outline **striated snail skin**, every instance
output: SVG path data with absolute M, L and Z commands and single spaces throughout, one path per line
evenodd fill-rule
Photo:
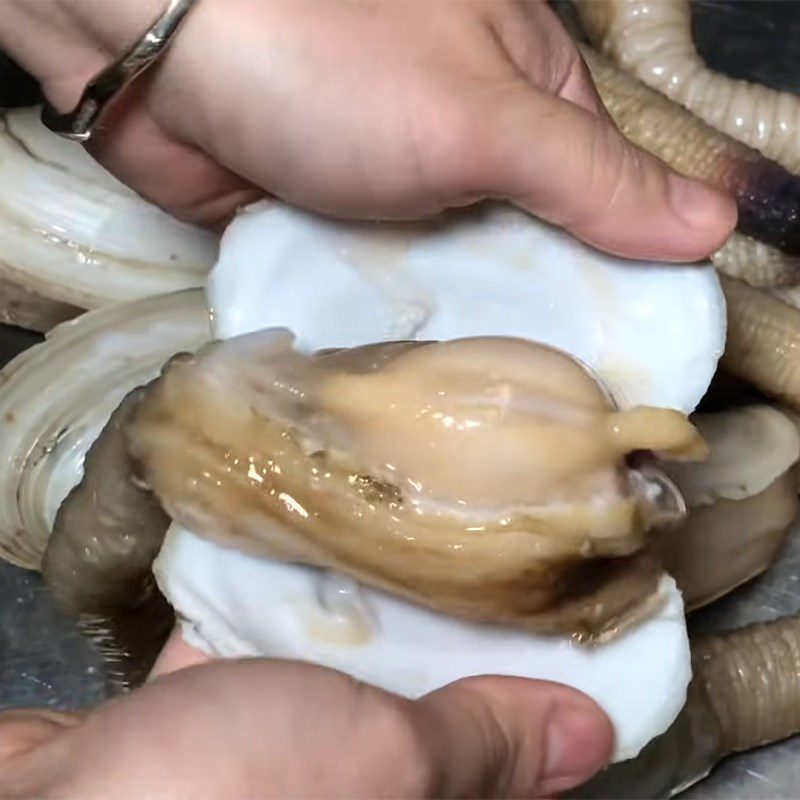
M 721 281 L 726 298 L 728 323 L 726 349 L 720 364 L 732 374 L 755 386 L 765 394 L 786 404 L 795 411 L 800 410 L 800 311 L 788 303 L 737 280 L 721 276 Z
M 718 761 L 729 755 L 782 740 L 800 732 L 800 617 L 793 616 L 724 633 L 702 636 L 692 641 L 693 677 L 684 709 L 667 732 L 652 741 L 637 758 L 614 765 L 568 796 L 586 798 L 666 798 L 677 794 L 706 777 Z
M 154 497 L 131 481 L 131 466 L 125 431 L 146 390 L 140 387 L 127 395 L 86 454 L 83 478 L 59 507 L 42 560 L 42 575 L 58 606 L 77 620 L 83 633 L 101 649 L 111 683 L 120 688 L 143 683 L 174 625 L 175 613 L 157 589 L 152 572 L 152 564 L 162 545 L 170 521 Z
M 800 173 L 800 99 L 792 93 L 778 91 L 742 80 L 735 80 L 709 69 L 699 56 L 692 41 L 689 0 L 576 0 L 582 25 L 593 44 L 619 66 L 632 73 L 646 84 L 686 107 L 709 125 L 756 149 L 794 173 Z
M 618 69 L 602 56 L 585 47 L 582 51 L 604 104 L 619 129 L 630 141 L 662 159 L 680 173 L 711 183 L 729 194 L 736 200 L 738 211 L 737 229 L 741 233 L 790 255 L 800 254 L 800 177 L 706 124 L 697 117 L 648 87 L 636 78 Z M 798 282 L 797 259 L 787 258 L 783 262 L 786 275 L 778 279 L 785 282 Z M 728 245 L 717 259 L 723 266 L 734 261 L 734 250 L 745 245 Z M 778 259 L 767 250 L 758 256 L 773 263 Z M 605 6 L 602 2 L 591 5 Z
M 567 632 L 596 639 L 611 634 L 643 614 L 656 587 L 661 566 L 647 553 L 648 529 L 682 514 L 679 497 L 666 482 L 626 468 L 624 458 L 633 451 L 654 450 L 678 459 L 704 458 L 706 447 L 684 415 L 676 411 L 640 407 L 618 412 L 585 368 L 561 352 L 520 339 L 486 337 L 438 343 L 388 343 L 305 356 L 293 350 L 287 333 L 265 331 L 212 346 L 200 356 L 174 362 L 140 404 L 127 433 L 139 480 L 152 489 L 172 519 L 195 532 L 247 551 L 329 568 L 441 611 L 475 620 L 509 623 L 542 632 Z
M 711 256 L 711 261 L 718 270 L 732 278 L 741 280 L 752 286 L 765 289 L 791 287 L 800 282 L 800 257 L 788 254 L 746 235 L 733 233 L 718 251 Z
M 688 509 L 687 520 L 666 533 L 665 566 L 682 591 L 688 612 L 715 600 L 764 571 L 772 564 L 798 512 L 798 502 L 795 469 L 800 453 L 800 436 L 794 421 L 781 410 L 759 403 L 711 413 L 693 415 L 692 420 L 709 447 L 709 458 L 702 463 L 665 465 L 665 469 L 683 495 Z

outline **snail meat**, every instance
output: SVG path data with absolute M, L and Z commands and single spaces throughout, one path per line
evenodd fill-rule
M 664 458 L 698 459 L 706 456 L 705 444 L 685 416 L 674 410 L 639 407 L 617 412 L 586 370 L 563 353 L 518 339 L 481 337 L 438 343 L 389 343 L 303 356 L 293 350 L 290 336 L 267 330 L 215 346 L 202 355 L 175 362 L 139 404 L 127 432 L 138 483 L 153 490 L 172 520 L 202 535 L 249 552 L 331 569 L 443 612 L 480 621 L 516 625 L 536 631 L 598 637 L 616 632 L 648 609 L 662 568 L 645 555 L 647 530 L 678 513 L 668 487 L 642 472 L 627 472 L 624 457 L 638 451 L 659 451 Z
M 162 606 L 150 642 L 142 642 L 142 618 L 152 621 L 163 591 L 187 637 L 207 652 L 223 656 L 259 653 L 321 662 L 411 696 L 478 671 L 560 679 L 586 690 L 608 711 L 618 731 L 616 758 L 630 757 L 671 724 L 684 702 L 691 669 L 682 601 L 673 581 L 650 559 L 651 527 L 682 515 L 682 499 L 651 457 L 623 455 L 640 447 L 676 457 L 700 455 L 702 445 L 686 418 L 706 391 L 724 346 L 725 304 L 714 269 L 629 262 L 604 256 L 518 211 L 492 206 L 421 226 L 337 224 L 266 201 L 242 212 L 229 228 L 207 292 L 212 324 L 210 333 L 196 293 L 177 294 L 89 313 L 10 365 L 0 392 L 0 424 L 14 436 L 0 441 L 14 474 L 0 477 L 0 490 L 12 500 L 0 527 L 7 556 L 37 567 L 46 548 L 45 576 L 63 605 L 77 615 L 128 685 L 139 680 L 162 643 L 173 614 Z M 445 418 L 465 424 L 474 414 L 498 433 L 469 444 L 479 456 L 464 464 Z M 564 431 L 564 411 L 573 447 L 550 469 L 542 456 L 548 437 L 538 426 L 549 412 Z M 156 496 L 172 522 L 152 508 L 108 509 L 91 524 L 93 489 L 126 507 Z M 568 587 L 575 578 L 567 563 L 585 566 L 580 592 L 560 594 L 549 571 L 535 568 L 558 550 L 553 567 Z M 288 483 L 285 497 L 263 502 L 270 457 Z M 537 503 L 545 509 L 540 546 L 517 524 Z M 222 493 L 218 492 L 216 435 L 233 447 Z M 26 398 L 46 381 L 55 405 L 44 419 Z M 88 395 L 78 389 L 69 361 L 94 377 Z M 543 482 L 510 479 L 528 458 Z M 493 526 L 509 545 L 509 559 L 479 529 Z M 502 589 L 518 580 L 533 582 L 524 602 Z M 399 544 L 392 512 L 418 540 Z M 182 443 L 170 467 L 161 446 L 171 437 Z M 558 630 L 594 635 L 605 642 L 586 646 Z M 603 499 L 589 516 L 579 506 L 599 489 Z M 534 389 L 571 402 L 527 402 Z M 578 602 L 593 592 L 605 593 L 602 609 Z M 192 490 L 196 479 L 212 490 L 201 502 Z M 414 442 L 438 443 L 423 461 Z M 249 419 L 259 430 L 253 439 L 239 425 Z M 311 519 L 311 505 L 319 500 L 322 523 Z M 410 411 L 423 406 L 431 411 L 427 422 Z M 454 656 L 442 658 L 443 642 L 452 643 Z M 385 549 L 358 548 L 359 537 Z M 265 445 L 279 460 L 254 451 Z M 471 558 L 483 546 L 488 557 Z

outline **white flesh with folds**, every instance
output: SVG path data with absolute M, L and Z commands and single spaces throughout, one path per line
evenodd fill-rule
M 621 406 L 646 404 L 692 411 L 707 389 L 725 344 L 725 302 L 713 268 L 628 261 L 607 256 L 520 212 L 504 207 L 459 216 L 449 225 L 407 226 L 338 223 L 265 201 L 249 207 L 235 219 L 224 236 L 219 259 L 210 277 L 208 289 L 216 335 L 223 338 L 272 326 L 286 326 L 298 336 L 298 346 L 305 349 L 357 345 L 392 339 L 447 339 L 477 335 L 508 335 L 538 340 L 556 346 L 589 364 Z
M 712 269 L 626 262 L 605 256 L 518 212 L 499 207 L 450 226 L 408 226 L 401 235 L 394 226 L 334 223 L 264 201 L 241 213 L 228 230 L 207 291 L 216 335 L 221 339 L 272 326 L 290 327 L 302 349 L 356 345 L 374 341 L 405 338 L 442 339 L 484 334 L 521 336 L 560 347 L 584 361 L 600 377 L 621 407 L 646 403 L 692 411 L 707 388 L 724 345 L 725 305 Z M 471 674 L 498 673 L 559 680 L 584 690 L 601 704 L 616 725 L 616 760 L 629 758 L 670 725 L 684 702 L 691 669 L 681 597 L 670 578 L 662 580 L 663 602 L 651 618 L 609 643 L 589 650 L 564 637 L 550 637 L 447 618 L 314 568 L 280 563 L 226 549 L 173 525 L 155 571 L 162 589 L 181 614 L 185 637 L 208 653 L 225 657 L 255 655 L 294 658 L 327 665 L 412 697 Z
M 562 682 L 586 692 L 607 712 L 616 730 L 615 761 L 634 757 L 651 738 L 667 728 L 683 706 L 691 669 L 682 599 L 672 579 L 664 575 L 660 588 L 665 600 L 656 616 L 620 635 L 613 643 L 588 648 L 565 637 L 534 635 L 521 630 L 473 623 L 442 615 L 313 567 L 286 564 L 224 548 L 173 524 L 154 568 L 160 586 L 185 621 L 181 627 L 185 640 L 210 654 L 227 658 L 263 656 L 306 661 L 343 671 L 363 681 L 409 697 L 417 697 L 466 676 L 488 674 L 519 676 Z

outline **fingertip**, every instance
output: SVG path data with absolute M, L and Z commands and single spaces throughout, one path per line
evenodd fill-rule
M 586 782 L 608 763 L 612 754 L 615 739 L 613 727 L 609 719 L 591 699 L 576 692 L 572 697 L 563 699 L 554 705 L 547 722 L 545 738 L 546 753 L 540 786 L 541 793 L 547 796 L 574 788 Z
M 496 709 L 505 709 L 499 713 L 521 714 L 516 724 L 527 725 L 530 731 L 541 727 L 542 736 L 524 736 L 524 732 L 520 732 L 520 741 L 527 741 L 528 748 L 539 746 L 541 763 L 536 783 L 537 795 L 547 797 L 576 787 L 586 782 L 608 763 L 612 755 L 615 741 L 615 732 L 611 721 L 601 707 L 588 695 L 570 686 L 549 681 L 509 678 L 488 677 L 473 679 L 465 684 L 493 699 Z M 532 753 L 521 750 L 523 757 L 531 758 Z M 509 716 L 509 730 L 513 731 L 515 726 Z
M 682 176 L 654 157 L 626 142 L 624 146 L 638 157 L 631 162 L 637 164 L 618 185 L 616 202 L 609 205 L 601 215 L 589 218 L 589 223 L 573 231 L 576 236 L 599 249 L 624 258 L 682 263 L 703 262 L 720 248 L 735 229 L 738 216 L 736 204 L 732 197 L 706 183 Z
M 686 228 L 683 246 L 690 251 L 689 258 L 694 261 L 707 257 L 718 249 L 735 229 L 738 217 L 736 203 L 732 197 L 702 182 L 686 178 L 675 173 L 671 173 L 668 180 L 670 205 L 677 218 Z
M 570 230 L 575 236 L 590 245 L 618 257 L 630 259 L 682 263 L 693 263 L 705 261 L 722 246 L 736 228 L 738 214 L 735 202 L 731 197 L 703 183 L 684 178 L 674 173 L 669 173 L 662 202 L 652 199 L 648 203 L 644 197 L 638 205 L 634 195 L 622 225 L 620 218 L 596 220 L 599 224 L 586 225 Z
M 425 728 L 438 769 L 440 796 L 461 796 L 480 787 L 485 795 L 500 797 L 544 797 L 583 784 L 608 762 L 614 746 L 614 732 L 610 720 L 593 700 L 576 689 L 557 683 L 502 676 L 480 676 L 459 681 L 421 699 Z
M 487 124 L 494 137 L 482 150 L 486 155 L 481 167 L 492 179 L 490 195 L 510 200 L 521 208 L 565 229 L 580 240 L 612 255 L 631 259 L 686 263 L 704 260 L 720 248 L 736 226 L 737 212 L 733 199 L 707 184 L 682 177 L 659 159 L 630 143 L 603 114 L 592 114 L 572 103 L 531 93 L 505 98 Z

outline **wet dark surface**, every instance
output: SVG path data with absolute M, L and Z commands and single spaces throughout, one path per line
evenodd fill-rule
M 82 707 L 96 703 L 103 695 L 102 669 L 99 660 L 71 622 L 56 612 L 38 574 L 14 567 L 0 560 L 0 709 L 23 706 Z M 4 364 L 20 351 L 40 341 L 41 337 L 21 330 L 0 325 L 0 366 Z
M 0 709 L 28 706 L 47 706 L 55 708 L 76 708 L 94 704 L 103 698 L 102 669 L 98 658 L 70 622 L 57 614 L 38 574 L 27 572 L 0 561 Z
M 732 77 L 764 84 L 778 90 L 800 92 L 800 70 L 797 58 L 797 43 L 800 38 L 800 3 L 790 0 L 696 0 L 692 5 L 693 38 L 700 55 L 709 66 Z

